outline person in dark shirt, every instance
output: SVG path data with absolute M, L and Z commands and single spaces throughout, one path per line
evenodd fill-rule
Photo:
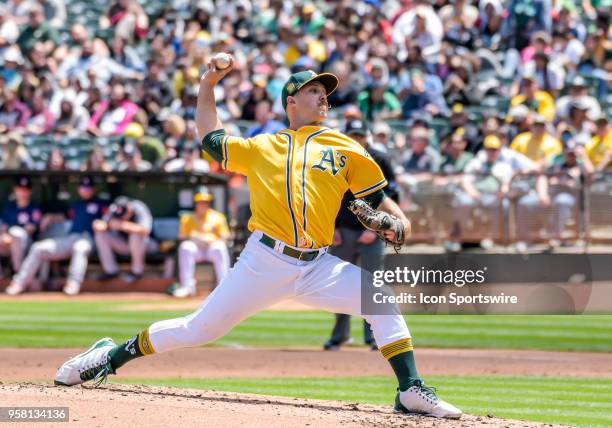
M 11 255 L 11 263 L 14 273 L 19 270 L 28 248 L 38 231 L 42 215 L 40 208 L 35 204 L 31 202 L 32 185 L 31 181 L 28 177 L 24 176 L 18 179 L 14 187 L 15 200 L 7 203 L 2 212 L 0 224 L 0 255 L 5 256 Z
M 383 269 L 384 263 L 384 242 L 377 237 L 376 233 L 364 228 L 357 218 L 348 208 L 349 203 L 356 198 L 349 190 L 344 196 L 336 219 L 333 243 L 330 253 L 344 260 L 357 265 L 370 272 Z M 352 120 L 347 123 L 345 133 L 363 146 L 368 153 L 380 167 L 388 184 L 383 189 L 387 196 L 398 202 L 398 188 L 390 161 L 386 153 L 377 150 L 369 144 L 370 132 L 365 122 L 361 120 Z M 336 314 L 336 320 L 331 337 L 324 345 L 324 350 L 338 350 L 342 344 L 351 343 L 350 330 L 350 315 L 342 314 Z M 373 349 L 378 349 L 374 340 L 369 324 L 364 319 L 364 342 Z
M 43 262 L 70 259 L 69 274 L 62 291 L 68 295 L 78 294 L 87 269 L 88 257 L 93 247 L 93 232 L 92 225 L 95 220 L 101 218 L 105 209 L 105 203 L 96 197 L 93 180 L 86 176 L 81 179 L 78 189 L 80 200 L 73 202 L 68 211 L 67 215 L 54 215 L 49 222 L 63 222 L 67 217 L 72 220 L 72 225 L 67 235 L 43 240 L 35 243 L 32 247 L 21 268 L 14 277 L 6 292 L 12 296 L 23 292 L 29 287 Z

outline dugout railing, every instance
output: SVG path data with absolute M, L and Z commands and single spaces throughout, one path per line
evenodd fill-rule
M 461 211 L 461 194 L 465 193 L 461 183 L 467 174 L 436 174 L 432 173 L 402 174 L 397 177 L 400 191 L 400 207 L 411 220 L 413 231 L 411 242 L 417 243 L 442 244 L 447 241 L 459 241 L 463 243 L 477 243 L 488 237 L 499 244 L 510 245 L 518 242 L 539 243 L 553 240 L 578 243 L 586 247 L 590 243 L 612 243 L 612 171 L 592 174 L 580 174 L 572 176 L 565 173 L 515 173 L 508 182 L 508 192 L 499 196 L 497 203 L 486 205 L 480 203 L 464 204 L 465 210 Z M 537 197 L 537 182 L 545 177 L 550 203 L 546 205 L 541 204 Z M 561 228 L 554 227 L 554 219 L 560 209 L 565 209 L 569 205 L 569 213 Z M 476 175 L 474 180 L 492 180 L 501 188 L 502 184 L 498 179 L 490 175 Z

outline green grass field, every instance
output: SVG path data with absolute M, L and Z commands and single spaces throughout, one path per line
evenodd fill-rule
M 513 377 L 492 376 L 488 377 L 430 377 L 427 382 L 439 388 L 440 395 L 470 413 L 536 421 L 584 426 L 612 426 L 612 379 Z M 173 305 L 175 301 L 132 301 L 128 302 L 106 301 L 38 301 L 17 300 L 0 302 L 0 347 L 87 347 L 98 337 L 111 336 L 118 341 L 125 340 L 155 321 L 185 315 L 189 311 L 165 310 L 163 304 Z M 530 349 L 572 351 L 612 352 L 612 316 L 442 316 L 421 315 L 406 317 L 417 346 L 440 347 Z M 345 378 L 331 377 L 327 378 L 204 379 L 131 380 L 133 383 L 209 389 L 391 405 L 394 397 L 395 380 L 390 377 Z M 213 346 L 293 347 L 306 346 L 320 346 L 329 334 L 334 316 L 323 312 L 265 311 L 245 321 Z M 353 318 L 353 334 L 357 339 L 361 336 L 361 321 Z M 135 306 L 154 303 L 159 309 L 146 311 L 130 309 Z
M 458 406 L 466 413 L 481 415 L 492 414 L 499 417 L 580 426 L 603 427 L 612 425 L 612 379 L 574 379 L 543 377 L 432 377 L 428 378 L 428 383 L 437 387 L 440 396 Z M 334 377 L 328 378 L 201 379 L 176 379 L 143 381 L 122 379 L 122 383 L 143 384 L 273 395 L 389 405 L 393 403 L 396 385 L 394 379 L 387 377 Z
M 490 348 L 558 350 L 577 351 L 612 352 L 612 316 L 500 316 L 419 315 L 407 317 L 407 322 L 417 346 L 428 347 Z M 125 340 L 155 321 L 185 315 L 187 311 L 166 310 L 140 311 L 129 310 L 130 306 L 152 302 L 82 301 L 0 301 L 0 347 L 85 347 L 99 337 L 110 336 L 117 340 Z M 213 344 L 219 346 L 320 346 L 330 333 L 333 315 L 317 311 L 300 312 L 265 311 L 245 321 L 226 336 Z M 360 320 L 353 318 L 353 330 L 355 337 L 359 339 L 361 329 Z

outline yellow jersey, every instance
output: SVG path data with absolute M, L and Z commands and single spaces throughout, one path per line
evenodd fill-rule
M 510 148 L 526 156 L 533 161 L 537 162 L 548 159 L 563 152 L 563 147 L 559 140 L 558 140 L 546 132 L 541 139 L 536 140 L 533 136 L 531 132 L 525 132 L 516 136 L 512 142 Z
M 602 161 L 607 152 L 612 151 L 612 131 L 608 131 L 603 138 L 597 135 L 593 136 L 590 141 L 586 144 L 585 149 L 586 153 L 593 165 L 596 169 Z M 612 162 L 605 167 L 610 169 L 612 166 Z
M 222 168 L 246 175 L 250 191 L 250 204 L 252 216 L 248 224 L 249 231 L 258 229 L 270 236 L 291 246 L 302 248 L 318 248 L 330 245 L 333 238 L 335 221 L 344 193 L 349 189 L 358 199 L 384 188 L 387 183 L 380 168 L 363 147 L 352 139 L 336 131 L 320 126 L 305 126 L 295 131 L 287 129 L 274 134 L 265 134 L 246 139 L 227 135 L 222 142 Z
M 184 239 L 188 239 L 195 231 L 200 239 L 213 241 L 220 240 L 226 240 L 231 236 L 226 218 L 222 213 L 209 208 L 203 218 L 201 218 L 192 213 L 182 215 L 180 219 L 179 238 Z
M 555 111 L 555 107 L 554 98 L 548 93 L 544 91 L 536 91 L 533 100 L 529 102 L 526 99 L 525 95 L 521 94 L 512 97 L 511 102 L 511 107 L 523 104 L 527 106 L 531 110 L 536 112 L 545 118 L 545 120 L 550 122 L 554 119 Z

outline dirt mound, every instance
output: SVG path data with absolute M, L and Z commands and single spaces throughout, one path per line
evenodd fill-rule
M 107 385 L 100 389 L 81 387 L 55 387 L 50 385 L 22 384 L 0 384 L 0 401 L 3 405 L 26 406 L 60 406 L 69 407 L 70 427 L 121 427 L 144 426 L 150 428 L 176 426 L 183 428 L 208 426 L 223 427 L 234 427 L 242 425 L 253 427 L 328 427 L 332 426 L 355 427 L 371 426 L 388 427 L 498 427 L 502 426 L 510 428 L 543 426 L 541 424 L 465 415 L 460 421 L 444 421 L 436 419 L 394 414 L 390 406 L 379 406 L 245 394 L 227 393 L 186 389 L 117 385 Z M 59 424 L 36 423 L 36 427 L 55 426 Z
M 216 348 L 205 347 L 179 350 L 136 360 L 122 368 L 113 380 L 119 382 L 124 378 L 208 378 L 231 377 L 318 377 L 341 376 L 394 376 L 391 368 L 380 354 L 363 348 L 345 348 L 337 352 L 325 352 L 320 349 Z M 418 348 L 417 355 L 419 370 L 424 376 L 443 375 L 572 376 L 581 377 L 612 377 L 612 354 L 518 350 L 442 349 Z M 48 381 L 52 379 L 57 368 L 66 360 L 84 350 L 82 349 L 39 349 L 3 348 L 0 354 L 0 379 L 4 381 Z

